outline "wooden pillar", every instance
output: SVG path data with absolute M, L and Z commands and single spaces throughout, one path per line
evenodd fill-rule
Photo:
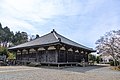
M 56 57 L 55 55 L 56 59 L 56 63 L 60 61 L 59 60 L 60 56 L 59 57 L 60 49 L 60 45 L 56 45 L 58 46 L 55 46 L 56 50 Z
M 27 59 L 29 62 L 29 58 L 30 56 L 29 55 L 30 49 L 27 49 L 28 54 L 27 55 L 28 59 Z
M 65 50 L 66 58 L 66 62 L 68 62 L 68 49 L 70 48 L 66 47 L 65 46 Z
M 81 62 L 83 58 L 82 57 L 82 52 L 81 54 L 82 50 L 79 49 L 78 52 L 79 50 L 79 56 L 80 60 L 79 58 L 80 62 Z
M 48 47 L 44 47 L 46 56 L 45 57 L 45 61 L 48 62 Z
M 35 48 L 36 54 L 36 59 L 35 59 L 37 63 L 39 60 L 38 49 L 39 48 Z
M 83 58 L 86 63 L 86 58 L 85 51 L 83 51 Z
M 73 49 L 72 54 L 72 59 L 73 61 L 71 62 L 75 62 L 75 49 L 73 47 L 72 51 Z
M 86 53 L 87 52 L 83 51 L 83 54 L 85 62 L 86 62 Z
M 59 61 L 59 51 L 60 50 L 56 49 L 56 54 L 55 59 L 56 57 L 56 63 L 60 62 Z
M 18 59 L 17 50 L 15 51 L 16 59 L 17 61 Z
M 79 50 L 79 51 L 81 55 L 81 62 L 83 62 L 84 56 L 84 51 L 83 50 Z
M 26 59 L 25 56 L 26 58 L 25 54 L 26 56 L 26 51 L 24 50 L 23 49 L 22 59 L 25 60 Z
M 86 57 L 86 62 L 88 62 L 88 52 L 85 53 Z
M 22 53 L 23 55 L 23 50 L 20 50 L 21 53 L 21 62 L 23 58 L 22 57 L 23 57 Z

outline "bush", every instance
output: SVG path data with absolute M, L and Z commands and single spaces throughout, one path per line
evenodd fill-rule
M 120 65 L 120 63 L 117 61 L 113 62 L 115 61 L 110 61 L 110 66 L 116 66 Z M 115 64 L 114 65 L 114 63 L 115 63 Z
M 40 66 L 40 63 L 32 62 L 28 64 L 27 65 L 27 66 L 34 67 Z
M 7 63 L 6 62 L 0 61 L 0 66 L 7 66 Z
M 111 61 L 110 64 L 110 66 L 114 66 L 114 61 Z
M 98 64 L 100 62 L 100 58 L 101 57 L 97 56 L 96 61 Z

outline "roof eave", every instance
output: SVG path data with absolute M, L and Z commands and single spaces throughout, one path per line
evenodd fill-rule
M 89 52 L 96 52 L 96 50 L 91 49 L 87 49 L 80 47 L 72 45 L 62 42 L 60 43 L 65 44 L 71 46 L 82 49 L 83 50 L 85 50 Z
M 38 48 L 47 46 L 51 46 L 61 44 L 59 42 L 56 42 L 52 43 L 39 45 L 27 46 L 23 47 L 13 48 L 12 47 L 8 48 L 8 50 L 12 50 L 23 49 L 27 49 L 34 48 Z

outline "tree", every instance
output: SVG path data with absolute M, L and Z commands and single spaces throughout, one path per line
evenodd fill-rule
M 36 38 L 35 39 L 39 38 L 39 36 L 40 35 L 36 34 Z
M 10 32 L 10 30 L 7 26 L 3 28 L 2 29 L 2 24 L 0 22 L 0 45 L 5 46 L 3 47 L 8 47 L 8 45 L 7 44 L 11 42 L 13 38 L 14 34 L 11 30 Z
M 4 47 L 0 47 L 0 55 L 4 55 L 8 56 L 8 50 Z
M 108 54 L 112 56 L 113 58 L 114 63 L 115 63 L 117 59 L 120 63 L 120 30 L 116 31 L 112 30 L 114 31 L 107 32 L 106 34 L 96 41 L 96 46 L 97 44 L 96 48 L 98 52 L 99 53 L 104 54 Z
M 27 42 L 28 40 L 28 36 L 26 32 L 21 32 L 21 43 Z
M 14 37 L 14 33 L 11 31 L 10 30 L 7 26 L 3 28 L 4 32 L 4 42 L 8 42 L 7 43 L 12 41 L 13 37 Z
M 97 56 L 96 58 L 96 62 L 99 63 L 100 61 L 100 56 Z
M 0 29 L 2 29 L 2 24 L 0 22 Z
M 38 36 L 32 35 L 29 36 L 30 38 L 29 42 L 30 41 L 31 41 L 37 38 L 38 38 Z
M 89 54 L 88 57 L 89 61 L 95 62 L 96 60 L 96 56 L 92 54 Z
M 15 53 L 8 52 L 8 56 L 7 59 L 10 60 L 16 59 L 16 57 Z
M 4 33 L 1 22 L 0 25 L 0 42 L 2 43 L 4 39 Z
M 26 32 L 21 32 L 19 31 L 15 33 L 13 43 L 16 45 L 23 43 L 28 41 L 28 36 Z

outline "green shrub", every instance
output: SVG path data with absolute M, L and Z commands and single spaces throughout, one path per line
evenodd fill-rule
M 110 65 L 112 66 L 116 66 L 120 65 L 120 63 L 117 61 L 113 62 L 115 61 L 110 61 Z
M 114 66 L 114 61 L 110 61 L 110 66 Z
M 28 66 L 35 67 L 40 66 L 40 63 L 32 62 L 26 65 Z
M 7 66 L 7 63 L 5 62 L 0 61 L 0 66 Z

